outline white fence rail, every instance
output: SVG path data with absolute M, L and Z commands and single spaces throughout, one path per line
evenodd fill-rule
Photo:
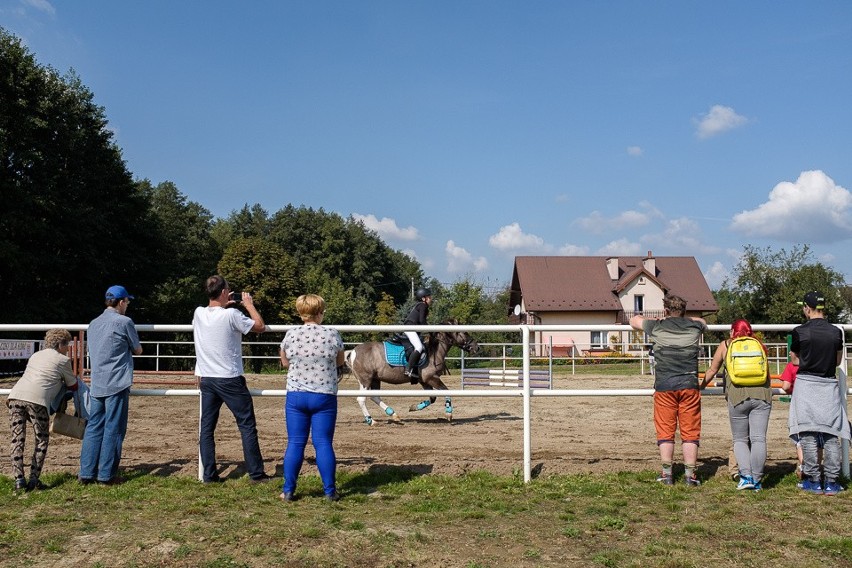
M 457 331 L 461 329 L 474 335 L 478 332 L 499 332 L 519 334 L 522 347 L 522 368 L 523 384 L 521 388 L 504 389 L 450 390 L 440 392 L 441 396 L 462 397 L 521 397 L 523 401 L 523 469 L 525 482 L 531 481 L 531 455 L 532 397 L 542 396 L 653 396 L 653 389 L 605 389 L 601 390 L 567 389 L 533 389 L 530 384 L 531 334 L 540 331 L 616 331 L 630 331 L 630 326 L 598 325 L 488 325 L 450 326 L 446 325 L 408 326 L 376 326 L 342 325 L 333 327 L 339 330 L 344 337 L 346 333 L 390 333 L 415 329 L 422 332 L 437 331 Z M 84 324 L 0 324 L 0 333 L 44 331 L 55 328 L 62 328 L 71 331 L 85 331 L 88 326 Z M 380 396 L 391 397 L 423 397 L 423 391 L 418 389 L 383 390 L 339 390 L 338 397 Z M 135 396 L 201 396 L 197 389 L 132 389 L 131 394 Z M 151 333 L 180 332 L 192 333 L 191 325 L 142 325 L 136 326 L 141 336 Z M 785 332 L 794 329 L 794 324 L 760 324 L 751 326 L 757 331 Z M 844 356 L 840 366 L 844 387 L 847 367 L 847 352 L 846 331 L 852 331 L 852 325 L 837 325 L 844 333 Z M 252 389 L 252 396 L 286 396 L 286 391 Z M 849 462 L 848 441 L 843 442 L 843 474 L 849 478 Z M 270 326 L 270 332 L 282 335 L 294 326 Z M 710 325 L 708 330 L 724 332 L 729 330 L 729 325 Z M 711 395 L 721 395 L 721 389 L 707 389 L 705 393 Z M 0 389 L 0 395 L 8 395 L 10 389 Z M 843 388 L 844 398 L 848 393 L 848 388 Z

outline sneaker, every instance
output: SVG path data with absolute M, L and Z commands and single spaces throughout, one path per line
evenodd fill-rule
M 255 478 L 249 478 L 250 483 L 256 484 L 265 483 L 276 479 L 276 477 L 264 473 L 260 476 Z
M 802 483 L 801 488 L 804 491 L 815 494 L 823 495 L 823 489 L 821 483 L 818 481 L 813 481 L 809 479 L 805 479 Z
M 656 481 L 664 485 L 668 485 L 670 486 L 674 484 L 672 476 L 670 474 L 662 473 L 657 479 L 656 477 Z
M 755 489 L 755 483 L 751 477 L 747 476 L 741 476 L 738 484 L 736 490 L 750 490 Z
M 835 495 L 842 490 L 841 486 L 835 481 L 826 482 L 824 490 L 824 495 L 831 496 Z
M 753 491 L 757 492 L 762 490 L 762 487 L 761 482 L 757 481 L 755 481 L 754 484 Z
M 690 477 L 684 477 L 684 483 L 689 487 L 697 487 L 701 485 L 701 483 L 699 479 L 694 475 Z
M 341 495 L 335 490 L 325 495 L 325 499 L 332 502 L 336 502 L 340 500 L 341 499 Z
M 283 501 L 288 502 L 292 502 L 296 500 L 296 498 L 293 492 L 282 492 L 279 496 L 279 498 Z

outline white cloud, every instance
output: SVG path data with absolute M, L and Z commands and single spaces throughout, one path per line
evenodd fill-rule
M 638 256 L 642 250 L 642 246 L 638 243 L 630 242 L 626 237 L 610 242 L 597 250 L 596 255 L 617 256 Z
M 47 14 L 55 17 L 56 12 L 55 8 L 49 1 L 45 0 L 21 0 L 24 4 L 34 8 Z
M 569 201 L 569 195 L 567 194 L 560 194 L 555 197 L 555 202 L 560 203 L 565 203 Z
M 489 237 L 489 244 L 491 247 L 501 251 L 524 252 L 546 252 L 552 248 L 544 242 L 542 238 L 532 234 L 528 234 L 524 233 L 519 224 L 516 222 L 509 225 L 504 226 L 499 229 L 498 233 Z
M 628 146 L 627 149 L 627 154 L 630 156 L 637 157 L 642 155 L 643 151 L 641 147 L 637 146 Z
M 852 193 L 837 184 L 821 170 L 803 171 L 795 182 L 780 182 L 769 192 L 769 200 L 752 210 L 746 210 L 733 216 L 731 230 L 747 235 L 768 237 L 791 242 L 836 242 L 852 237 Z
M 706 281 L 711 290 L 718 290 L 729 274 L 728 270 L 721 262 L 717 261 L 713 263 L 713 264 L 704 275 Z
M 585 246 L 581 246 L 570 244 L 566 244 L 561 246 L 558 250 L 559 254 L 567 256 L 584 256 L 589 254 L 589 247 Z
M 699 138 L 704 139 L 714 136 L 741 126 L 748 122 L 747 118 L 736 113 L 733 108 L 720 105 L 715 105 L 710 108 L 709 112 L 696 121 L 698 125 L 696 134 Z
M 676 251 L 691 255 L 700 254 L 714 254 L 719 252 L 719 248 L 713 245 L 703 244 L 703 233 L 699 224 L 687 217 L 676 218 L 668 221 L 662 233 L 650 235 L 643 235 L 642 241 L 652 246 Z
M 662 214 L 647 202 L 643 202 L 639 205 L 645 211 L 630 210 L 624 211 L 613 217 L 606 217 L 598 211 L 594 211 L 586 217 L 576 219 L 572 224 L 577 226 L 583 230 L 595 234 L 602 234 L 612 231 L 621 231 L 638 228 L 647 225 L 655 218 L 661 218 Z
M 475 272 L 480 272 L 488 269 L 488 261 L 483 257 L 474 258 L 467 250 L 456 245 L 452 239 L 446 242 L 447 271 L 453 273 L 463 273 L 472 270 Z
M 365 227 L 374 231 L 383 237 L 406 241 L 417 240 L 419 236 L 418 230 L 412 226 L 405 228 L 398 227 L 395 220 L 385 217 L 380 220 L 372 214 L 364 215 L 353 213 L 353 218 L 363 223 Z

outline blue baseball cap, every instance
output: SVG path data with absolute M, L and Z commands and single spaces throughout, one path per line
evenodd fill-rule
M 119 285 L 114 285 L 107 289 L 105 296 L 105 299 L 109 300 L 116 299 L 123 299 L 125 298 L 134 299 L 134 296 L 130 295 L 124 287 Z

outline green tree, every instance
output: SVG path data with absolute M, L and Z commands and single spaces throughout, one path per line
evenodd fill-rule
M 753 323 L 797 323 L 803 320 L 801 308 L 797 303 L 807 291 L 816 290 L 825 294 L 827 304 L 825 314 L 829 321 L 836 322 L 845 321 L 847 306 L 840 291 L 844 282 L 843 275 L 815 260 L 807 245 L 797 246 L 790 251 L 747 246 L 738 264 L 715 296 L 720 308 L 717 319 L 718 323 L 729 323 L 738 318 L 744 318 Z
M 397 308 L 391 295 L 385 292 L 381 292 L 381 298 L 375 308 L 375 318 L 373 323 L 380 325 L 393 325 L 399 323 L 397 320 Z
M 0 28 L 0 192 L 5 200 L 0 218 L 0 293 L 6 298 L 21 298 L 6 305 L 3 318 L 9 322 L 54 321 L 87 321 L 103 308 L 103 291 L 111 284 L 122 283 L 139 297 L 139 307 L 155 284 L 157 255 L 161 243 L 144 194 L 136 187 L 109 130 L 104 110 L 93 102 L 93 95 L 72 71 L 63 77 L 50 67 L 40 66 L 19 39 Z
M 286 251 L 276 243 L 257 237 L 238 238 L 227 247 L 218 266 L 219 273 L 227 280 L 233 290 L 251 292 L 254 301 L 267 324 L 286 324 L 301 323 L 293 307 L 296 297 L 302 293 L 303 283 L 298 277 L 297 268 L 294 261 Z
M 162 244 L 158 256 L 160 261 L 157 265 L 157 283 L 151 293 L 147 307 L 156 314 L 154 319 L 159 323 L 185 323 L 191 319 L 194 307 L 206 303 L 202 285 L 206 278 L 216 271 L 217 264 L 222 255 L 222 250 L 211 234 L 212 214 L 200 204 L 187 200 L 172 182 L 164 182 L 154 186 L 146 179 L 136 183 L 148 197 L 158 234 Z

